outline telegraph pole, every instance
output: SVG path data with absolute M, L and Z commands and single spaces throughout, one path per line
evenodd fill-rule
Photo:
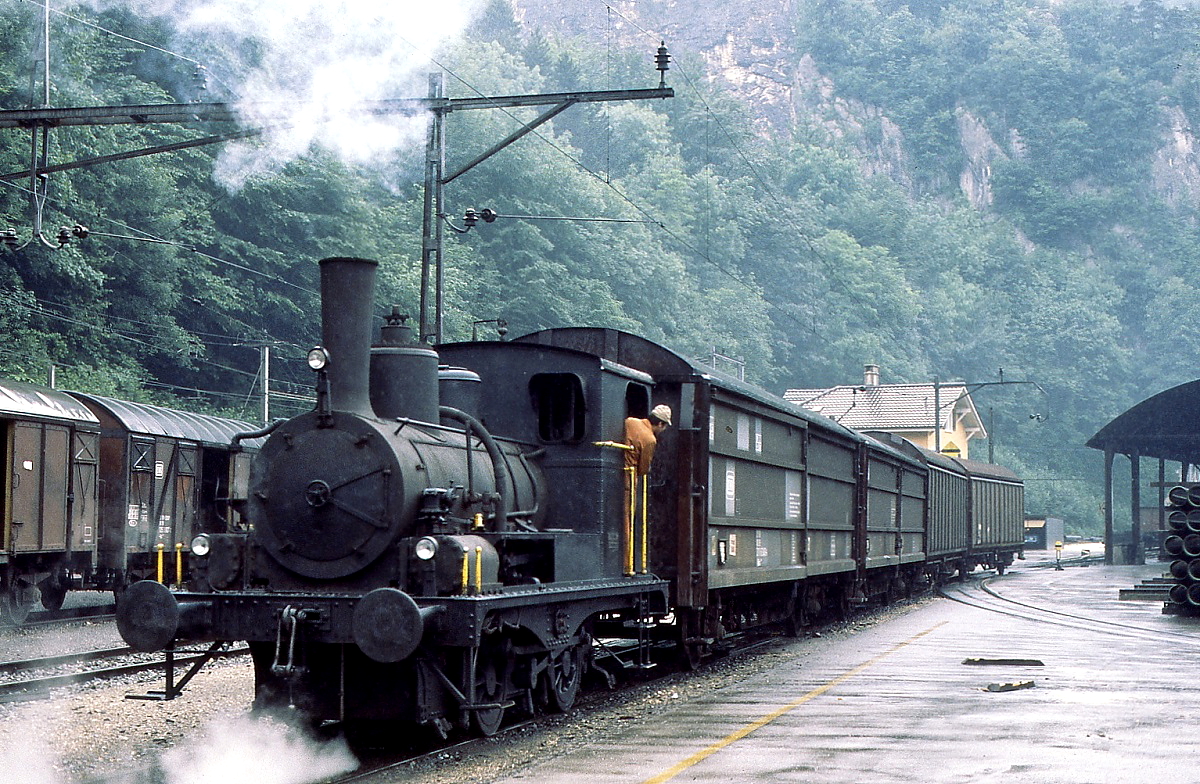
M 264 343 L 260 348 L 260 376 L 262 380 L 261 397 L 261 417 L 264 424 L 271 422 L 270 413 L 270 365 L 271 349 L 270 344 Z

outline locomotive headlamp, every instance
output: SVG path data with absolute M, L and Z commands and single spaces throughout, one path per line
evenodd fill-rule
M 327 350 L 324 347 L 318 346 L 313 348 L 308 352 L 306 360 L 310 368 L 315 371 L 320 371 L 325 369 L 329 362 L 330 358 Z
M 206 534 L 200 534 L 193 539 L 191 543 L 191 550 L 192 554 L 199 557 L 203 557 L 208 555 L 211 549 L 211 538 Z
M 437 540 L 431 537 L 423 537 L 414 544 L 414 555 L 420 560 L 427 561 L 433 559 L 437 552 L 438 548 L 438 544 Z

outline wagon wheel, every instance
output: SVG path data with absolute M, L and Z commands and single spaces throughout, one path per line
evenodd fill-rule
M 16 579 L 11 587 L 0 596 L 0 614 L 5 622 L 14 625 L 23 624 L 39 599 L 40 592 L 36 586 L 22 579 Z
M 787 613 L 784 624 L 784 629 L 786 636 L 793 638 L 799 637 L 810 623 L 807 610 L 807 592 L 802 586 L 796 595 L 788 600 Z
M 583 645 L 567 647 L 560 653 L 552 656 L 546 671 L 547 677 L 547 690 L 551 709 L 558 712 L 568 711 L 575 702 L 581 684 L 584 667 Z
M 68 590 L 66 586 L 56 579 L 48 578 L 39 583 L 39 587 L 41 594 L 41 604 L 46 610 L 56 611 L 61 609 L 64 603 Z

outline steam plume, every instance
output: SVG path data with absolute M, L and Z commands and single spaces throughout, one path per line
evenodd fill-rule
M 422 140 L 427 117 L 370 117 L 354 111 L 359 102 L 393 98 L 424 97 L 430 56 L 440 44 L 460 34 L 469 20 L 476 0 L 451 0 L 433 3 L 416 0 L 126 0 L 123 4 L 139 15 L 167 17 L 188 40 L 206 42 L 210 50 L 225 52 L 231 62 L 210 64 L 237 95 L 233 102 L 245 126 L 265 129 L 263 139 L 226 145 L 218 165 L 217 178 L 235 190 L 253 173 L 276 170 L 319 144 L 349 163 L 377 162 Z M 96 0 L 106 5 L 121 0 Z

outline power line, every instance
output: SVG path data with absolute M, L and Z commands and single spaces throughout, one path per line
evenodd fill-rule
M 90 232 L 88 237 L 104 237 L 145 242 L 176 247 L 220 264 L 288 286 L 313 295 L 319 294 L 315 290 L 291 282 L 280 276 L 264 272 L 224 259 L 201 250 L 195 246 L 187 243 L 162 238 L 113 218 L 97 215 L 95 218 L 129 232 L 133 232 L 138 236 L 130 235 L 107 234 L 99 232 Z M 28 194 L 34 194 L 28 188 L 0 179 L 0 183 Z M 68 206 L 56 198 L 48 198 L 65 212 Z

